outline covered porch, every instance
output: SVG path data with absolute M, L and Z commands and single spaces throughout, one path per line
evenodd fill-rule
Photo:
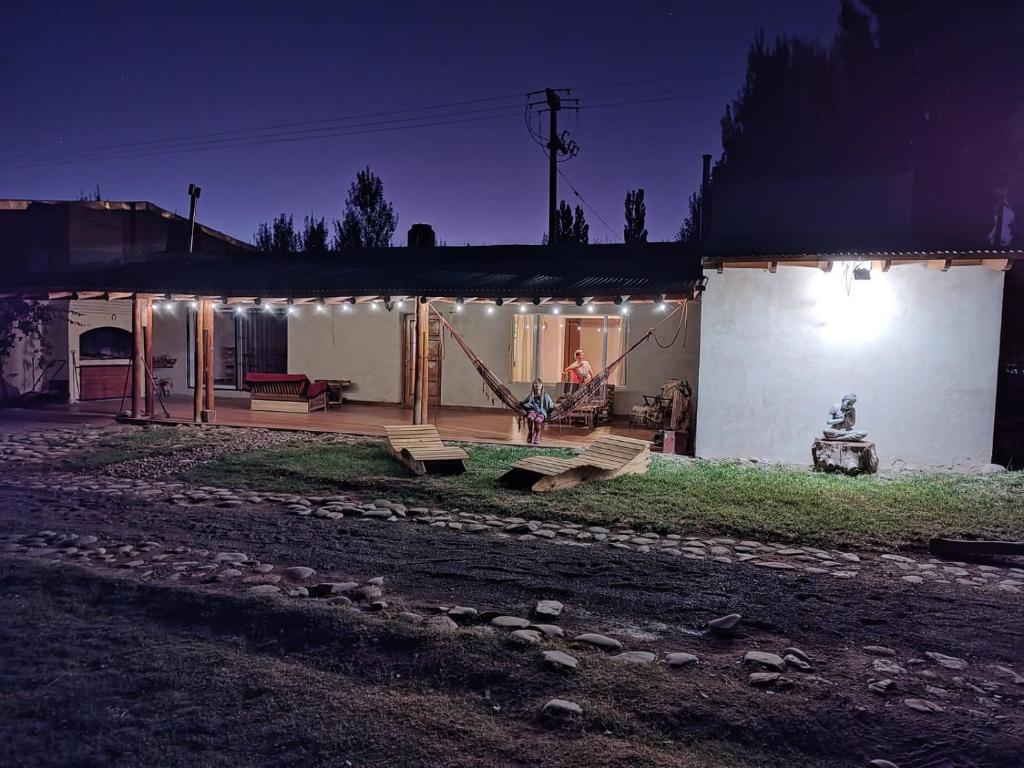
M 652 440 L 658 425 L 629 426 L 630 409 L 661 392 L 667 381 L 696 381 L 697 301 L 693 306 L 694 323 L 688 324 L 686 307 L 704 288 L 698 259 L 673 243 L 626 246 L 498 246 L 456 248 L 409 246 L 348 254 L 303 254 L 285 261 L 265 255 L 202 261 L 167 256 L 140 264 L 19 276 L 10 282 L 11 295 L 64 302 L 80 315 L 95 306 L 109 310 L 97 327 L 73 334 L 68 356 L 73 360 L 71 411 L 159 422 L 194 423 L 382 435 L 386 425 L 435 423 L 445 440 L 525 443 L 525 433 L 514 411 L 537 377 L 555 397 L 570 392 L 566 363 L 582 350 L 595 373 L 635 349 L 628 372 L 624 363 L 600 380 L 601 392 L 591 403 L 571 398 L 570 421 L 553 420 L 544 431 L 542 445 L 584 445 L 607 433 Z M 254 376 L 302 379 L 300 398 L 274 388 L 256 404 L 247 391 Z M 328 407 L 308 391 L 345 382 L 342 407 Z M 85 342 L 99 333 L 97 360 Z M 93 387 L 96 372 L 108 375 L 103 388 Z M 651 330 L 664 325 L 660 340 Z

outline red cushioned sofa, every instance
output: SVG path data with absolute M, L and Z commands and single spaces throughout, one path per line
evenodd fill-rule
M 327 382 L 318 380 L 312 383 L 305 374 L 247 373 L 244 382 L 251 395 L 250 408 L 254 410 L 296 413 L 306 413 L 327 409 L 328 387 Z

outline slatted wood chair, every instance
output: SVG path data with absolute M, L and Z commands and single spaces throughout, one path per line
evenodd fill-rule
M 328 386 L 322 381 L 311 382 L 306 375 L 297 374 L 248 373 L 245 378 L 244 385 L 250 392 L 250 409 L 256 411 L 270 411 L 292 413 L 310 413 L 317 410 L 326 410 Z
M 445 446 L 442 442 L 435 425 L 426 425 L 413 425 L 385 426 L 390 452 L 400 461 L 408 466 L 416 475 L 435 474 L 460 474 L 466 471 L 465 461 L 469 456 L 461 447 Z
M 527 488 L 535 492 L 545 492 L 570 488 L 587 481 L 606 480 L 629 474 L 642 474 L 648 470 L 650 463 L 650 444 L 646 441 L 611 435 L 606 435 L 599 438 L 580 455 L 571 459 L 546 456 L 529 457 L 518 462 L 498 480 L 508 487 Z

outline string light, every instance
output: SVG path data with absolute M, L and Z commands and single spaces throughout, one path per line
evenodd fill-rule
M 379 310 L 379 301 L 375 300 L 371 302 L 370 306 L 371 310 L 375 310 L 373 311 Z
M 238 315 L 244 314 L 245 310 L 244 306 L 240 305 L 238 305 L 235 310 L 236 314 L 240 314 Z
M 494 306 L 493 306 L 488 305 L 486 309 L 486 313 L 489 315 L 493 314 L 495 310 Z
M 345 312 L 352 312 L 351 303 L 347 303 L 342 305 L 342 311 Z
M 527 309 L 525 304 L 520 304 L 519 307 L 519 311 L 520 313 L 524 313 L 528 310 Z
M 552 313 L 556 315 L 560 314 L 561 310 L 559 307 L 556 306 L 552 308 Z
M 619 312 L 623 315 L 628 315 L 629 313 L 629 308 L 626 306 L 622 306 Z
M 396 305 L 399 309 L 404 308 L 405 304 L 405 300 L 399 300 Z
M 593 304 L 588 304 L 587 307 L 587 311 L 592 314 L 595 312 L 595 308 Z
M 454 311 L 457 313 L 461 313 L 463 310 L 463 305 L 461 301 L 459 301 L 455 304 Z
M 273 307 L 268 303 L 264 305 L 264 311 L 269 313 L 273 311 Z
M 190 302 L 190 306 L 193 310 L 198 308 L 198 303 L 194 300 Z

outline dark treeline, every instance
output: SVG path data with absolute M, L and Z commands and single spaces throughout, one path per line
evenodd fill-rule
M 949 0 L 841 0 L 838 33 L 829 47 L 792 37 L 769 42 L 759 34 L 749 51 L 745 84 L 722 118 L 722 153 L 713 168 L 711 212 L 717 218 L 713 192 L 716 184 L 813 178 L 913 175 L 912 225 L 914 233 L 955 248 L 989 244 L 1004 197 L 1009 208 L 1024 211 L 1024 0 L 987 0 L 983 4 Z M 680 238 L 692 239 L 699 195 L 694 195 Z M 1018 218 L 1017 231 L 1024 229 L 1024 218 Z
M 333 234 L 329 234 L 326 218 L 309 215 L 304 217 L 302 231 L 296 231 L 293 214 L 281 213 L 272 222 L 259 224 L 254 237 L 254 245 L 260 250 L 268 253 L 281 254 L 300 252 L 322 253 L 346 249 L 388 247 L 399 222 L 392 204 L 385 199 L 382 181 L 368 168 L 358 172 L 348 191 L 341 219 L 332 221 Z

